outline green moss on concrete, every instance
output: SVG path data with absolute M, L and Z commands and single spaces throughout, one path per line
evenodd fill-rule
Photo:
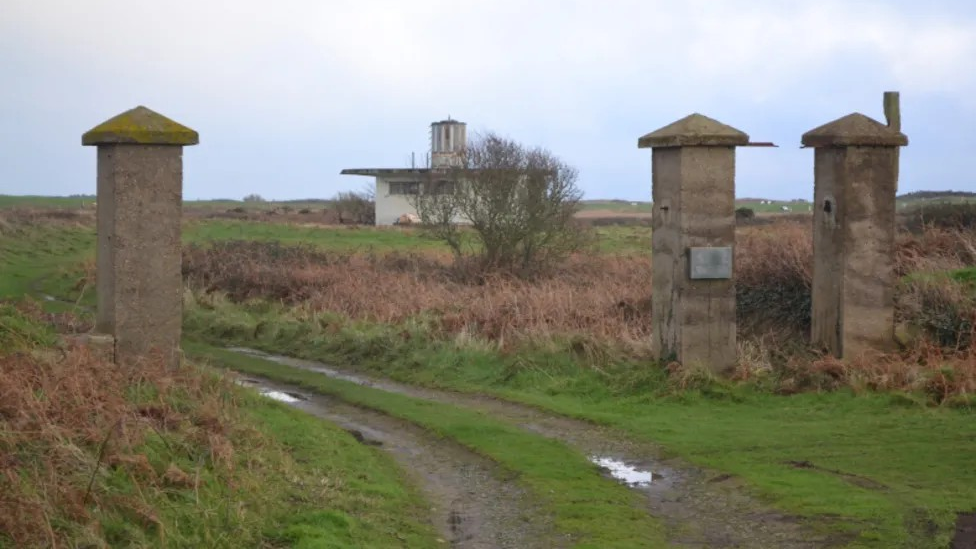
M 881 146 L 888 147 L 906 146 L 909 142 L 906 135 L 860 113 L 853 113 L 808 131 L 802 137 L 802 144 L 807 147 Z
M 197 132 L 143 106 L 139 106 L 114 117 L 91 129 L 82 136 L 82 145 L 119 144 L 192 145 L 199 143 L 199 137 Z
M 698 113 L 694 113 L 655 131 L 642 136 L 638 141 L 638 148 L 682 147 L 687 146 L 742 146 L 748 143 L 749 137 L 746 133 L 708 117 Z

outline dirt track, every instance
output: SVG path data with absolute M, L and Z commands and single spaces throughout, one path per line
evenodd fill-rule
M 377 446 L 392 455 L 430 503 L 432 519 L 447 547 L 463 549 L 553 548 L 565 546 L 564 540 L 557 539 L 549 518 L 531 503 L 531 498 L 515 483 L 506 481 L 504 472 L 488 460 L 406 422 L 346 404 L 329 397 L 313 394 L 296 387 L 249 376 L 242 379 L 242 384 L 266 391 L 274 391 L 278 398 L 303 411 L 336 424 L 345 429 L 362 443 Z
M 670 542 L 677 547 L 744 548 L 819 548 L 833 546 L 845 540 L 815 532 L 797 519 L 771 510 L 746 494 L 739 482 L 727 475 L 714 476 L 676 460 L 663 458 L 660 449 L 650 444 L 629 440 L 625 434 L 601 426 L 556 415 L 534 408 L 483 396 L 425 389 L 340 370 L 320 363 L 272 355 L 248 349 L 235 348 L 230 350 L 260 357 L 283 364 L 385 391 L 481 411 L 544 437 L 560 440 L 596 461 L 602 457 L 653 474 L 653 481 L 628 485 L 645 496 L 647 512 L 665 522 Z M 439 484 L 456 485 L 465 481 L 450 470 L 462 463 L 474 463 L 481 459 L 470 456 L 440 463 L 429 461 L 419 478 L 422 484 L 433 488 L 433 493 L 453 493 L 451 489 L 437 488 Z M 330 403 L 332 416 L 315 414 L 345 426 L 351 410 L 357 410 L 360 418 L 368 416 L 369 422 L 356 420 L 364 426 L 400 421 L 348 406 L 336 417 L 336 403 Z M 483 496 L 524 503 L 525 497 L 497 481 L 488 484 Z M 471 531 L 481 530 L 481 540 L 496 535 L 483 531 L 492 529 L 494 524 L 510 522 L 512 517 L 489 518 L 485 522 L 467 524 Z M 429 444 L 422 431 L 413 426 L 410 430 L 417 443 Z M 398 449 L 397 443 L 383 446 L 396 456 L 418 451 Z M 525 539 L 538 540 L 553 535 L 540 532 L 524 532 Z M 492 465 L 481 460 L 476 466 L 482 479 Z M 483 499 L 475 504 L 488 512 L 499 507 Z M 456 456 L 466 453 L 452 445 L 450 453 Z M 416 447 L 414 443 L 399 442 L 405 448 Z M 480 547 L 480 545 L 458 545 L 458 547 Z M 528 548 L 535 545 L 514 545 Z M 411 467 L 412 457 L 405 465 Z

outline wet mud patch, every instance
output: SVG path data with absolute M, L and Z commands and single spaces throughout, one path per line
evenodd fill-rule
M 955 533 L 949 549 L 976 549 L 976 512 L 959 513 L 957 517 Z
M 748 494 L 745 486 L 735 476 L 711 474 L 675 458 L 666 458 L 660 447 L 633 439 L 626 434 L 611 428 L 562 416 L 537 408 L 482 395 L 427 389 L 347 371 L 317 362 L 275 355 L 244 348 L 230 348 L 229 350 L 370 387 L 415 398 L 439 402 L 479 411 L 541 436 L 561 441 L 586 456 L 594 463 L 594 473 L 614 478 L 642 494 L 646 510 L 665 524 L 670 542 L 676 547 L 812 549 L 845 545 L 854 534 L 842 536 L 827 534 L 804 523 L 802 519 L 770 509 Z
M 408 422 L 348 404 L 335 398 L 305 392 L 294 386 L 249 376 L 239 378 L 236 382 L 271 398 L 275 395 L 289 395 L 289 400 L 278 399 L 290 406 L 335 424 L 347 432 L 360 443 L 373 446 L 391 455 L 405 472 L 410 481 L 420 489 L 431 506 L 431 520 L 438 529 L 446 547 L 462 549 L 562 548 L 565 544 L 552 526 L 552 520 L 532 499 L 525 489 L 509 479 L 510 474 L 488 459 L 475 454 L 447 439 L 440 438 Z

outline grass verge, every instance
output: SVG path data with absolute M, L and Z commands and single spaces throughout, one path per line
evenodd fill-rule
M 360 444 L 345 431 L 247 391 L 209 370 L 190 365 L 175 371 L 151 360 L 136 369 L 121 369 L 81 346 L 56 347 L 57 335 L 21 304 L 0 303 L 0 488 L 0 547 L 314 547 L 318 548 L 383 547 L 429 548 L 438 544 L 419 493 L 408 487 L 391 458 Z

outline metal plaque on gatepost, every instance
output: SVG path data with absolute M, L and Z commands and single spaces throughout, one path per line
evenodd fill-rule
M 732 247 L 689 247 L 689 259 L 690 263 L 689 274 L 691 279 L 730 279 L 732 275 Z

